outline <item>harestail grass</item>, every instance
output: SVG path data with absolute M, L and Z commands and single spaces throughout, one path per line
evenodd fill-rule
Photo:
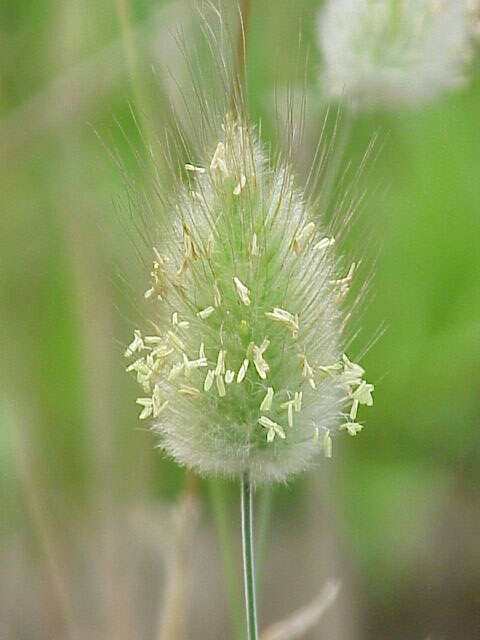
M 442 92 L 453 89 L 465 83 L 467 76 L 466 72 L 473 53 L 473 38 L 478 32 L 478 12 L 480 3 L 476 0 L 327 0 L 318 17 L 318 43 L 323 57 L 322 90 L 329 99 L 348 98 L 356 108 L 389 107 L 420 103 L 433 99 Z
M 295 176 L 294 163 L 297 128 L 291 121 L 288 153 L 273 153 L 261 142 L 260 128 L 250 121 L 246 104 L 247 93 L 238 62 L 228 51 L 236 50 L 222 14 L 218 12 L 219 32 L 204 18 L 202 24 L 222 92 L 208 92 L 201 72 L 191 64 L 191 82 L 197 102 L 184 105 L 191 124 L 189 132 L 181 127 L 165 140 L 165 155 L 170 167 L 170 189 L 156 183 L 151 195 L 137 189 L 135 197 L 152 266 L 143 294 L 145 325 L 137 329 L 124 354 L 130 361 L 126 370 L 135 374 L 142 391 L 137 400 L 140 420 L 148 420 L 161 448 L 180 464 L 203 475 L 219 475 L 241 479 L 243 550 L 249 638 L 257 638 L 253 567 L 252 486 L 257 483 L 285 481 L 310 468 L 319 454 L 331 457 L 334 436 L 343 431 L 354 436 L 363 428 L 356 416 L 360 405 L 372 405 L 373 385 L 366 382 L 364 369 L 345 354 L 347 324 L 357 300 L 348 294 L 357 272 L 358 261 L 347 260 L 340 244 L 354 204 L 353 197 L 343 221 L 322 218 L 321 194 L 315 194 L 314 179 L 327 155 L 319 147 L 306 189 Z M 156 175 L 154 154 L 150 174 Z M 180 166 L 172 158 L 185 158 Z

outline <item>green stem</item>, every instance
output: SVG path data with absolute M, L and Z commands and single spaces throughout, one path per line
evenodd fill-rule
M 253 535 L 253 495 L 251 482 L 248 474 L 244 473 L 241 480 L 241 505 L 242 543 L 245 593 L 246 613 L 248 636 L 248 640 L 258 640 L 256 612 L 255 589 L 254 564 Z

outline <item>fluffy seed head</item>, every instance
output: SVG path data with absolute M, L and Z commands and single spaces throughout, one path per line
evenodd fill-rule
M 325 61 L 321 87 L 331 99 L 350 98 L 357 107 L 369 107 L 377 105 L 395 106 L 399 103 L 411 103 L 424 101 L 444 90 L 454 88 L 464 81 L 465 66 L 472 54 L 471 40 L 478 28 L 478 0 L 328 0 L 320 15 L 318 26 L 318 42 Z
M 285 480 L 310 466 L 318 453 L 332 456 L 332 436 L 341 429 L 354 436 L 362 427 L 356 422 L 358 406 L 371 404 L 373 387 L 364 381 L 364 370 L 344 356 L 344 326 L 351 311 L 345 303 L 356 269 L 337 254 L 338 245 L 312 198 L 306 196 L 294 179 L 291 162 L 266 152 L 245 113 L 244 101 L 237 81 L 231 100 L 221 107 L 209 98 L 198 111 L 205 114 L 205 121 L 195 149 L 183 161 L 180 183 L 172 168 L 173 195 L 165 197 L 161 231 L 152 239 L 150 281 L 145 284 L 146 326 L 137 330 L 125 353 L 141 387 L 140 418 L 150 420 L 161 447 L 177 461 L 201 473 L 236 476 L 248 471 L 253 481 Z M 228 83 L 231 77 L 228 68 L 225 73 Z
M 140 419 L 152 419 L 162 447 L 177 460 L 203 473 L 240 474 L 248 469 L 255 480 L 283 480 L 309 466 L 319 449 L 331 456 L 331 433 L 340 428 L 354 436 L 362 427 L 355 422 L 358 404 L 372 405 L 372 386 L 364 382 L 364 370 L 342 354 L 343 301 L 353 277 L 354 267 L 338 274 L 333 239 L 324 235 L 321 224 L 305 204 L 287 164 L 271 165 L 248 122 L 226 115 L 216 146 L 195 164 L 187 164 L 185 186 L 176 194 L 175 219 L 163 244 L 152 250 L 153 270 L 146 294 L 155 329 L 149 336 L 137 330 L 124 355 L 135 360 L 127 369 L 134 372 L 145 393 L 137 402 L 141 407 Z

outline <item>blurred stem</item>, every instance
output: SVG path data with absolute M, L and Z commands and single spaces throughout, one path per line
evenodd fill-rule
M 248 634 L 247 633 L 248 640 L 257 640 L 258 636 L 256 612 L 255 587 L 253 535 L 253 492 L 249 474 L 244 473 L 241 480 L 241 512 L 242 542 L 245 596 L 247 628 Z
M 34 465 L 27 444 L 28 439 L 23 436 L 22 425 L 14 425 L 11 432 L 13 452 L 13 459 L 16 463 L 25 501 L 27 512 L 31 519 L 33 529 L 38 538 L 41 550 L 44 555 L 48 580 L 58 608 L 58 613 L 64 633 L 64 637 L 70 640 L 76 640 L 74 610 L 59 554 L 57 550 L 57 541 L 52 528 L 49 524 L 46 510 L 42 506 L 39 494 L 39 484 L 32 471 Z
M 121 29 L 121 38 L 124 51 L 126 65 L 134 101 L 139 120 L 138 126 L 146 144 L 153 144 L 154 140 L 153 132 L 151 127 L 148 106 L 148 102 L 146 98 L 143 84 L 138 67 L 138 58 L 135 43 L 134 31 L 132 27 L 131 11 L 129 4 L 129 0 L 115 0 L 115 5 Z
M 258 539 L 255 557 L 256 565 L 256 583 L 257 587 L 260 585 L 266 551 L 266 546 L 272 510 L 273 498 L 273 485 L 266 485 L 263 490 L 260 502 L 260 506 L 258 512 Z
M 181 518 L 175 545 L 176 552 L 169 558 L 168 577 L 166 587 L 166 592 L 163 597 L 160 610 L 158 630 L 155 636 L 158 640 L 182 640 L 185 636 L 185 616 L 187 608 L 186 595 L 186 586 L 189 574 L 189 549 L 192 532 L 192 523 L 195 513 L 195 503 L 198 490 L 198 478 L 192 471 L 187 471 L 185 478 L 185 483 L 182 497 L 179 503 L 181 508 Z
M 233 530 L 231 526 L 232 519 L 229 513 L 225 492 L 225 485 L 214 478 L 209 481 L 209 490 L 211 502 L 214 513 L 215 523 L 222 561 L 227 596 L 234 635 L 239 640 L 243 640 L 244 636 L 244 627 L 241 612 L 242 607 L 238 592 L 238 585 L 240 581 L 240 575 L 236 564 L 232 546 L 233 534 Z

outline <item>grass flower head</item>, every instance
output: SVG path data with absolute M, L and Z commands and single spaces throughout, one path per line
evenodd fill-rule
M 207 98 L 199 111 L 207 115 L 200 131 L 208 130 L 210 136 L 199 135 L 198 149 L 181 167 L 181 179 L 166 203 L 161 231 L 152 242 L 150 280 L 144 294 L 149 329 L 136 331 L 124 354 L 131 360 L 127 369 L 135 374 L 143 391 L 138 401 L 141 420 L 149 419 L 163 449 L 179 462 L 203 474 L 221 474 L 237 478 L 246 473 L 254 482 L 286 479 L 310 466 L 318 452 L 331 456 L 333 433 L 343 429 L 353 436 L 362 428 L 356 421 L 358 406 L 372 404 L 373 386 L 365 382 L 363 369 L 344 356 L 344 326 L 349 313 L 344 302 L 357 268 L 338 257 L 335 238 L 294 178 L 291 161 L 267 154 L 246 114 L 240 83 L 234 83 L 233 100 L 220 109 L 213 98 Z
M 416 103 L 435 97 L 441 91 L 454 88 L 464 81 L 466 65 L 472 53 L 471 39 L 478 22 L 474 12 L 478 10 L 478 0 L 328 0 L 321 12 L 318 25 L 318 41 L 324 60 L 322 87 L 330 99 L 350 98 L 357 107 L 369 107 L 378 105 L 395 106 L 399 103 Z

